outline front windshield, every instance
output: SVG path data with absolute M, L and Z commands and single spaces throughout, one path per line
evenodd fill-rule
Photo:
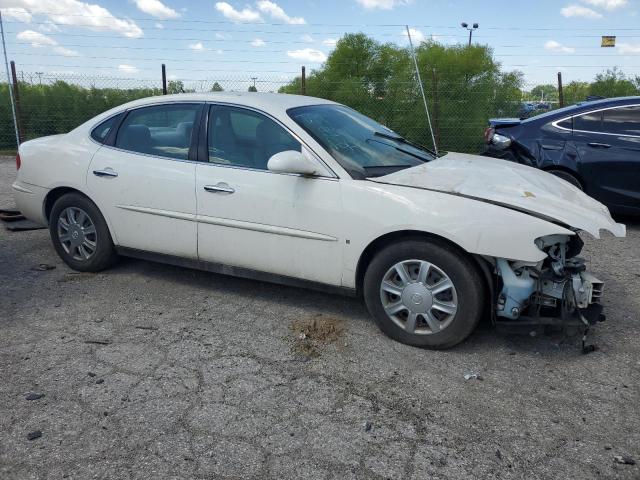
M 419 165 L 434 158 L 432 153 L 408 142 L 391 130 L 350 108 L 341 105 L 327 104 L 299 107 L 288 110 L 289 116 L 319 143 L 355 178 L 364 178 L 385 175 L 402 169 Z

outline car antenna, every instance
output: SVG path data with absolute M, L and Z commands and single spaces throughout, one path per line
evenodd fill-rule
M 435 138 L 432 126 L 428 107 L 426 97 L 421 79 L 421 78 L 412 41 L 410 30 L 408 25 L 406 25 L 407 36 L 409 40 L 410 50 L 413 60 L 416 72 L 418 82 L 423 100 L 426 113 L 427 117 L 428 126 L 430 131 L 436 157 L 438 156 L 438 149 Z

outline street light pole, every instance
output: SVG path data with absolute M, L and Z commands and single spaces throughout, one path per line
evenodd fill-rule
M 468 45 L 470 48 L 472 41 L 472 35 L 473 31 L 479 27 L 479 23 L 475 23 L 470 27 L 466 22 L 462 22 L 464 23 L 461 23 L 461 26 L 469 31 L 469 38 Z

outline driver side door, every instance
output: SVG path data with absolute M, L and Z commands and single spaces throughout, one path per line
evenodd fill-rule
M 198 256 L 200 260 L 278 275 L 338 286 L 342 280 L 342 252 L 344 236 L 341 226 L 341 193 L 338 178 L 329 175 L 314 177 L 268 171 L 267 164 L 271 156 L 282 151 L 307 149 L 295 136 L 273 118 L 253 109 L 224 105 L 211 105 L 201 142 L 206 142 L 206 158 L 196 166 L 196 184 L 198 235 Z

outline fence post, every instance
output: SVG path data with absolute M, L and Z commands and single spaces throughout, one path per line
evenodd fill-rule
M 562 73 L 558 72 L 557 76 L 558 80 L 558 88 L 559 102 L 559 106 L 560 108 L 564 107 L 564 99 L 563 90 L 562 77 Z
M 21 118 L 21 114 L 19 94 L 19 89 L 16 72 L 15 62 L 11 60 L 10 65 L 12 77 L 13 89 L 15 102 L 16 116 L 16 120 L 18 128 L 19 136 L 19 143 L 23 143 L 24 135 Z
M 305 66 L 302 66 L 301 71 L 301 93 L 302 95 L 306 95 L 306 81 Z
M 163 95 L 167 95 L 167 90 L 166 75 L 166 71 L 165 64 L 162 64 L 161 68 L 162 72 L 162 85 Z

